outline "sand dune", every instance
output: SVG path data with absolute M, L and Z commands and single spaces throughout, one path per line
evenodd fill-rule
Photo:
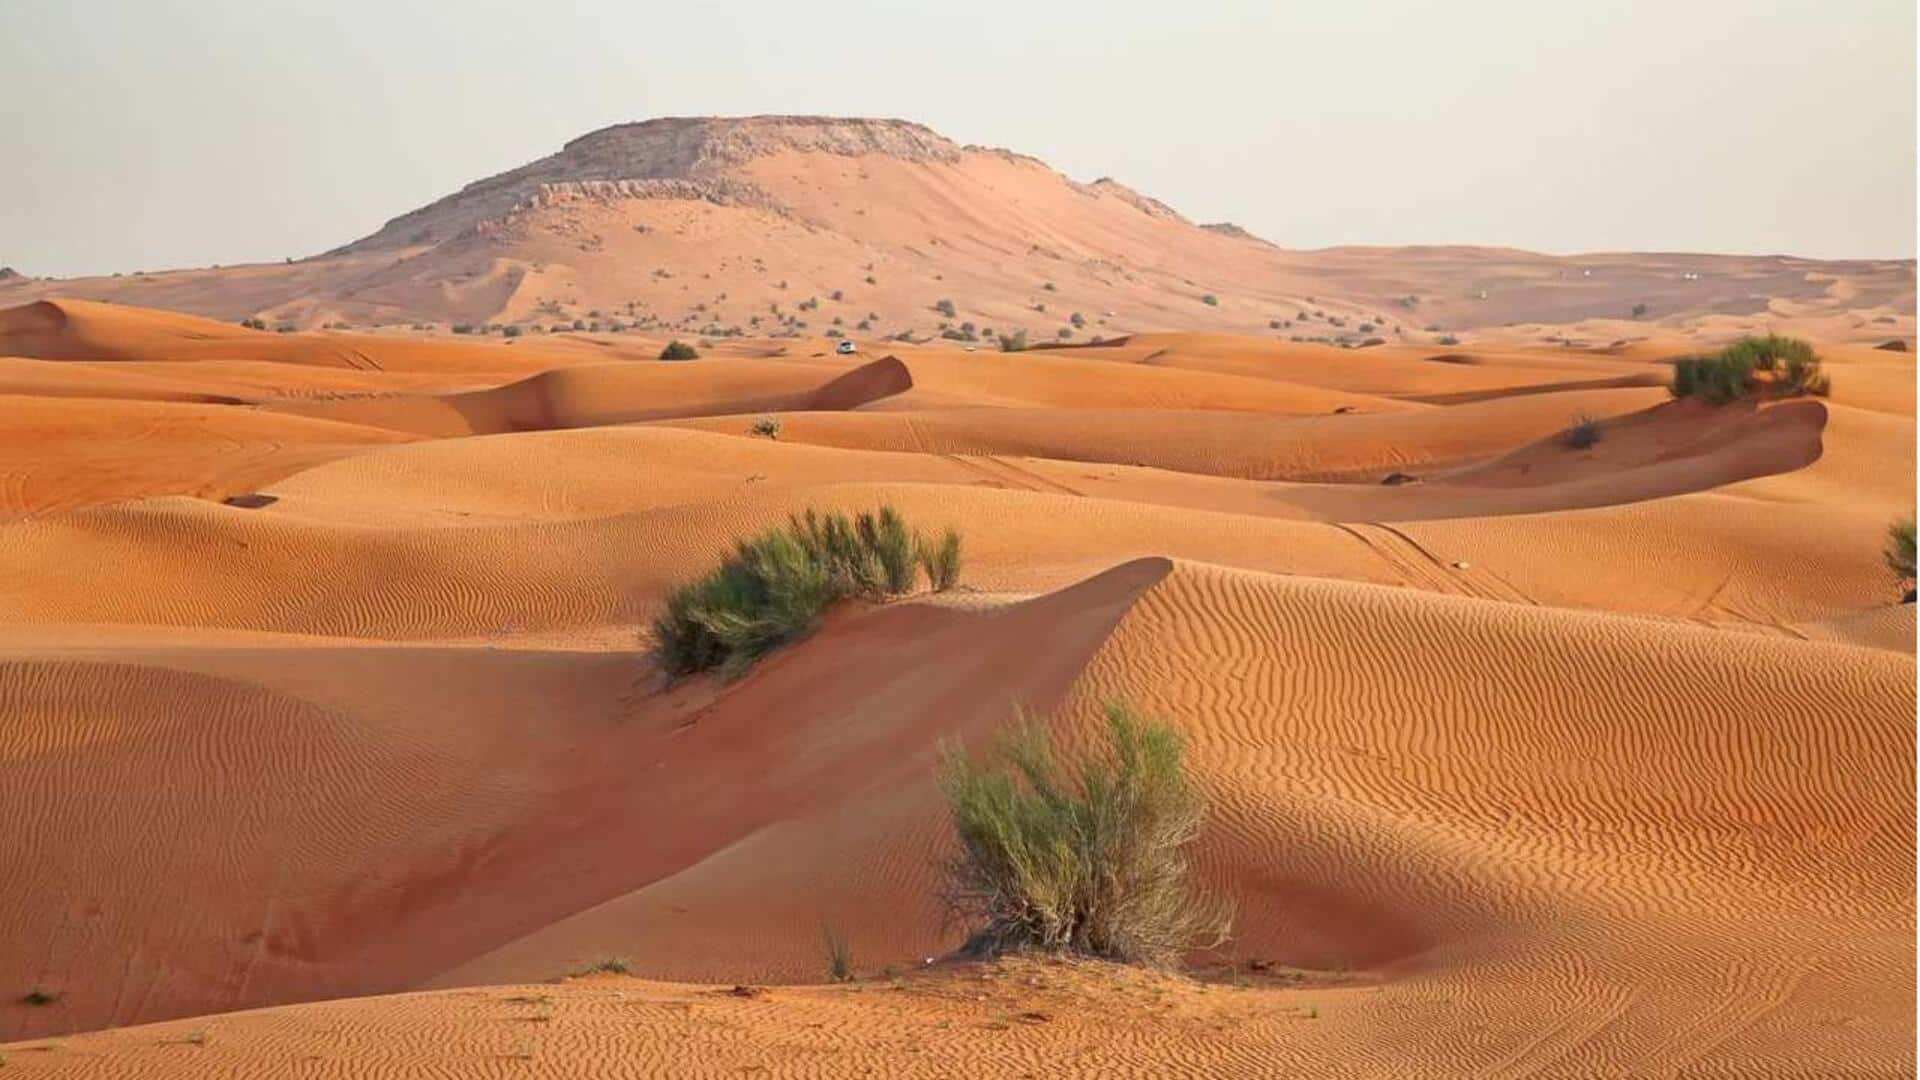
M 1590 349 L 1507 340 L 1450 353 L 1168 333 L 1090 348 L 1003 353 L 907 343 L 849 358 L 791 340 L 737 340 L 687 363 L 587 338 L 508 346 L 429 338 L 257 332 L 109 305 L 64 302 L 1 313 L 0 398 L 12 420 L 0 459 L 0 771 L 0 988 L 0 1055 L 23 1075 L 267 1075 L 296 1060 L 318 1072 L 735 1075 L 803 1059 L 816 1075 L 1804 1075 L 1913 1073 L 1914 622 L 1879 554 L 1888 522 L 1913 508 L 1912 354 L 1829 345 L 1832 396 L 1712 407 L 1667 398 L 1662 361 L 1698 344 L 1679 334 Z M 1232 948 L 1193 960 L 1201 981 L 1086 965 L 924 963 L 957 944 L 935 898 L 947 831 L 930 773 L 942 740 L 980 741 L 1021 702 L 1081 740 L 1114 696 L 1178 723 L 1213 811 L 1197 864 L 1239 907 Z M 845 608 L 739 680 L 667 679 L 647 650 L 660 599 L 743 535 L 804 509 L 886 504 L 966 536 L 965 589 Z M 861 982 L 822 986 L 824 928 L 848 941 Z M 1576 450 L 1561 435 L 1577 416 L 1599 419 L 1600 441 Z M 634 974 L 547 981 L 618 956 Z

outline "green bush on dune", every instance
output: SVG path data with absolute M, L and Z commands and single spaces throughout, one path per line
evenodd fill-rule
M 1806 341 L 1770 334 L 1743 338 L 1710 355 L 1676 358 L 1670 390 L 1675 398 L 1694 398 L 1716 405 L 1725 404 L 1759 391 L 1764 383 L 1784 395 L 1826 396 L 1830 386 L 1817 354 Z
M 1915 598 L 1916 564 L 1916 525 L 1914 517 L 1910 516 L 1896 521 L 1888 528 L 1887 546 L 1884 551 L 1884 558 L 1889 568 L 1895 575 L 1903 594 L 1903 602 L 1913 602 Z
M 827 609 L 840 600 L 856 597 L 878 600 L 912 591 L 924 565 L 936 590 L 949 588 L 958 581 L 960 540 L 952 529 L 932 545 L 889 505 L 857 516 L 811 511 L 791 516 L 786 524 L 737 543 L 733 552 L 706 576 L 671 590 L 654 628 L 661 660 L 669 672 L 678 676 L 716 669 L 737 675 L 770 650 L 809 633 Z
M 1108 704 L 1105 750 L 1063 761 L 1046 727 L 1023 719 L 1004 733 L 987 757 L 977 761 L 949 744 L 939 776 L 961 851 L 947 866 L 947 900 L 951 912 L 974 927 L 966 949 L 977 956 L 1032 949 L 1172 967 L 1189 949 L 1214 947 L 1224 942 L 1231 923 L 1231 908 L 1190 884 L 1187 848 L 1198 836 L 1206 814 L 1205 802 L 1183 771 L 1184 741 L 1175 727 L 1138 718 L 1124 703 Z
M 699 354 L 694 347 L 676 339 L 664 347 L 658 358 L 664 361 L 680 361 L 697 359 Z

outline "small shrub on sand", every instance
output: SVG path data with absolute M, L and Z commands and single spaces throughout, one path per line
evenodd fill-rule
M 1201 297 L 1202 303 L 1211 306 L 1218 306 L 1219 301 L 1216 295 L 1212 294 L 1206 294 Z
M 767 416 L 761 416 L 754 421 L 750 429 L 751 434 L 771 439 L 778 439 L 782 426 L 778 418 Z
M 1024 351 L 1027 347 L 1027 338 L 1025 330 L 1018 330 L 1010 334 L 1003 334 L 999 336 L 999 345 L 1002 352 L 1015 352 Z
M 682 675 L 715 669 L 736 676 L 770 650 L 808 634 L 831 604 L 854 596 L 878 600 L 914 589 L 925 542 L 892 507 L 882 507 L 878 512 L 849 515 L 811 511 L 790 517 L 786 525 L 736 543 L 734 551 L 710 574 L 672 590 L 654 627 L 662 662 L 671 674 Z
M 919 560 L 931 587 L 936 591 L 948 591 L 957 584 L 960 576 L 962 563 L 961 538 L 957 530 L 950 528 L 945 531 L 937 542 L 921 541 L 918 547 Z
M 46 991 L 36 987 L 21 997 L 20 1001 L 24 1004 L 35 1007 L 43 1007 L 58 1001 L 60 994 Z
M 1761 389 L 1764 383 L 1783 395 L 1827 395 L 1830 383 L 1813 348 L 1805 341 L 1773 334 L 1745 337 L 1711 355 L 1683 357 L 1675 360 L 1671 392 L 1675 398 L 1697 398 L 1710 404 L 1720 405 L 1741 399 Z
M 1108 704 L 1106 750 L 1066 763 L 1056 753 L 1048 729 L 1025 720 L 1004 734 L 988 759 L 977 762 L 950 745 L 942 762 L 941 781 L 961 851 L 947 866 L 949 911 L 975 926 L 966 948 L 979 956 L 1030 948 L 1170 967 L 1190 948 L 1211 948 L 1225 941 L 1232 916 L 1228 907 L 1191 886 L 1186 849 L 1199 834 L 1206 806 L 1182 769 L 1183 739 L 1171 725 L 1138 719 L 1125 704 Z
M 1436 344 L 1448 347 L 1456 346 L 1460 344 L 1460 339 L 1456 336 L 1449 334 L 1445 334 L 1436 339 Z
M 669 361 L 679 361 L 697 359 L 699 355 L 698 351 L 692 346 L 676 339 L 670 342 L 661 352 L 659 359 Z
M 1562 434 L 1562 442 L 1571 449 L 1587 449 L 1599 442 L 1601 435 L 1599 420 L 1582 413 Z
M 823 945 L 826 953 L 828 974 L 833 982 L 848 982 L 853 980 L 852 958 L 849 946 L 845 939 L 831 926 L 822 926 Z
M 933 305 L 933 310 L 950 319 L 956 317 L 956 308 L 952 300 L 943 298 Z
M 1913 602 L 1915 598 L 1916 562 L 1916 520 L 1910 516 L 1896 521 L 1889 527 L 1887 547 L 1884 552 L 1885 561 L 1896 577 L 1903 592 L 1903 602 Z
M 571 974 L 578 976 L 604 973 L 625 975 L 630 973 L 630 965 L 624 958 L 610 957 L 598 961 L 576 970 Z

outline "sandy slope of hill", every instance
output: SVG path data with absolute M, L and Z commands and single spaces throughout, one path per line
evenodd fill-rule
M 1888 521 L 1913 509 L 1913 354 L 1829 344 L 1830 397 L 1708 407 L 1665 398 L 1662 360 L 1695 344 L 1678 334 L 1594 349 L 1533 345 L 1356 349 L 1179 333 L 1094 348 L 1003 354 L 909 345 L 845 358 L 795 342 L 747 340 L 691 363 L 588 335 L 504 343 L 247 331 L 179 316 L 67 301 L 0 313 L 0 381 L 9 409 L 0 553 L 0 866 L 0 1054 L 23 1075 L 528 1074 L 815 1075 L 1803 1075 L 1913 1072 L 1914 621 L 1878 554 Z M 1113 696 L 1178 723 L 1214 809 L 1198 863 L 1240 908 L 1232 949 L 1196 960 L 1208 982 L 1048 963 L 921 968 L 958 941 L 934 900 L 945 831 L 929 772 L 942 739 L 981 740 L 1021 701 L 1083 739 Z M 805 507 L 863 509 L 883 502 L 967 536 L 966 590 L 847 608 L 737 682 L 666 679 L 644 650 L 659 599 L 739 536 Z M 863 982 L 824 981 L 823 926 L 847 939 Z M 1576 451 L 1559 434 L 1579 414 L 1600 418 L 1601 441 Z M 544 982 L 614 956 L 636 975 Z
M 1034 341 L 1079 340 L 1150 330 L 1216 330 L 1294 338 L 1436 342 L 1449 333 L 1522 325 L 1531 342 L 1568 336 L 1598 344 L 1713 322 L 1722 334 L 1732 325 L 1817 324 L 1823 340 L 1875 342 L 1914 334 L 1913 262 L 1615 252 L 1564 257 L 1473 247 L 1287 249 L 1235 229 L 1203 225 L 1110 179 L 1075 182 L 1027 155 L 955 143 L 920 125 L 898 120 L 773 116 L 734 118 L 664 118 L 591 131 L 542 159 L 472 183 L 332 252 L 285 263 L 70 280 L 0 279 L 0 307 L 54 295 L 293 325 L 518 324 L 526 328 L 618 323 L 681 333 L 936 335 L 947 323 L 984 337 L 1023 328 Z

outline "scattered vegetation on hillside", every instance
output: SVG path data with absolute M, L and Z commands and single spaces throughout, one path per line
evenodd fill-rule
M 1009 334 L 1001 334 L 998 339 L 1001 352 L 1013 352 L 1024 351 L 1027 347 L 1027 336 L 1025 330 L 1021 329 Z
M 1231 922 L 1230 907 L 1190 883 L 1187 849 L 1200 833 L 1207 808 L 1183 769 L 1184 741 L 1171 725 L 1140 719 L 1125 703 L 1108 704 L 1105 747 L 1068 762 L 1057 752 L 1048 728 L 1024 718 L 1003 734 L 989 755 L 978 761 L 949 745 L 940 778 L 961 851 L 947 867 L 947 899 L 951 912 L 973 928 L 966 948 L 979 956 L 1031 948 L 1171 967 L 1190 949 L 1215 947 L 1225 941 Z
M 1885 561 L 1896 577 L 1903 592 L 1903 602 L 1914 602 L 1916 597 L 1916 523 L 1912 515 L 1895 521 L 1889 528 L 1887 546 L 1884 552 Z
M 699 353 L 693 346 L 676 339 L 665 346 L 659 356 L 660 360 L 676 361 L 698 359 Z
M 956 317 L 956 308 L 952 300 L 943 298 L 936 302 L 933 306 L 933 310 L 950 319 Z
M 958 583 L 961 542 L 952 529 L 931 543 L 889 506 L 854 516 L 810 510 L 790 518 L 786 524 L 737 543 L 733 552 L 710 574 L 672 590 L 654 627 L 663 664 L 675 676 L 715 669 L 737 675 L 770 650 L 809 633 L 827 609 L 840 600 L 859 596 L 876 600 L 911 592 L 923 566 L 934 588 L 944 590 Z
M 1769 387 L 1783 395 L 1826 395 L 1830 384 L 1811 345 L 1802 340 L 1772 334 L 1745 337 L 1710 355 L 1676 358 L 1670 390 L 1675 398 L 1696 398 L 1714 405 L 1727 404 Z

